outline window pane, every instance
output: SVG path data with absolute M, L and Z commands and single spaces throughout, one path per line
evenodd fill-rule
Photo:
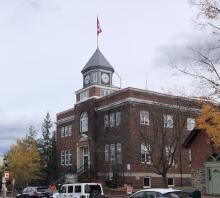
M 115 144 L 111 144 L 110 147 L 110 160 L 111 162 L 115 162 L 116 158 L 115 157 Z
M 145 147 L 145 144 L 141 144 L 141 163 L 143 163 L 150 164 L 151 162 L 150 149 L 151 151 L 150 146 L 151 145 L 146 145 Z
M 75 186 L 75 191 L 74 189 L 75 193 L 81 193 L 81 186 Z
M 150 187 L 150 178 L 149 177 L 145 177 L 144 180 L 144 187 Z
M 80 121 L 80 129 L 81 131 L 80 130 L 81 133 L 84 132 L 88 131 L 88 116 L 87 112 L 83 112 L 85 113 L 82 113 Z
M 145 111 L 140 111 L 140 124 L 147 125 L 149 125 L 149 112 Z
M 73 193 L 73 186 L 68 186 L 68 193 Z
M 121 152 L 121 143 L 117 143 L 116 145 L 117 153 L 117 162 L 121 163 L 122 159 Z
M 65 137 L 65 128 L 63 127 L 61 127 L 61 137 Z
M 108 163 L 109 161 L 109 145 L 105 145 L 105 163 Z
M 173 186 L 174 184 L 174 178 L 168 178 L 168 186 Z
M 64 165 L 65 163 L 65 151 L 63 149 L 61 152 L 61 165 Z
M 187 130 L 191 131 L 191 129 L 192 131 L 195 126 L 195 118 L 187 118 Z
M 110 127 L 116 126 L 115 125 L 115 114 L 113 113 L 111 114 L 110 115 Z
M 164 127 L 169 128 L 173 128 L 173 116 L 168 114 L 166 114 L 162 117 L 164 117 Z
M 104 127 L 109 127 L 109 117 L 110 116 L 106 115 L 104 117 Z
M 119 126 L 121 123 L 121 112 L 116 112 L 116 126 Z

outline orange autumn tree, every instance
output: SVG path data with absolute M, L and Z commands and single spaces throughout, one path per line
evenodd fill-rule
M 207 103 L 202 106 L 202 111 L 201 115 L 197 118 L 197 127 L 201 129 L 205 129 L 205 130 L 209 137 L 210 138 L 213 140 L 216 146 L 220 146 L 220 111 L 217 107 L 210 103 Z
M 33 180 L 40 179 L 41 164 L 40 163 L 40 156 L 37 147 L 37 145 L 36 141 L 28 137 L 25 138 L 17 140 L 16 144 L 12 145 L 9 152 L 8 153 L 7 157 L 9 164 L 9 168 L 15 181 L 16 186 L 24 187 L 31 183 Z

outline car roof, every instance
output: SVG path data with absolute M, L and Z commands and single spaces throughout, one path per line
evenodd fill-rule
M 162 194 L 168 193 L 171 192 L 182 191 L 180 190 L 169 188 L 152 188 L 148 189 L 144 189 L 136 192 L 144 191 L 149 192 L 147 191 L 153 192 L 151 191 L 155 192 L 158 192 Z
M 101 185 L 101 183 L 70 183 L 68 184 L 63 184 L 66 185 Z

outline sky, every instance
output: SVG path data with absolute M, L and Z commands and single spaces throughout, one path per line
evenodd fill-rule
M 96 18 L 98 14 L 102 32 L 99 36 L 99 48 L 122 79 L 122 87 L 133 87 L 161 92 L 173 89 L 181 89 L 187 85 L 186 81 L 177 80 L 171 68 L 163 66 L 162 61 L 157 58 L 166 46 L 174 46 L 197 38 L 198 33 L 191 20 L 195 15 L 196 11 L 194 7 L 190 6 L 186 0 L 119 0 L 95 0 L 91 1 L 87 0 L 0 0 L 0 67 L 1 71 L 0 84 L 0 153 L 5 153 L 15 141 L 18 138 L 24 137 L 30 125 L 34 125 L 40 137 L 41 122 L 48 111 L 55 122 L 56 113 L 73 107 L 75 100 L 75 91 L 82 88 L 82 79 L 81 70 L 87 62 L 96 49 Z M 114 84 L 119 87 L 119 80 L 114 76 Z

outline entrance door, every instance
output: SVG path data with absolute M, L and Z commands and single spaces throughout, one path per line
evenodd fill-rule
M 212 171 L 212 182 L 213 194 L 220 194 L 220 167 L 215 167 L 211 169 Z

